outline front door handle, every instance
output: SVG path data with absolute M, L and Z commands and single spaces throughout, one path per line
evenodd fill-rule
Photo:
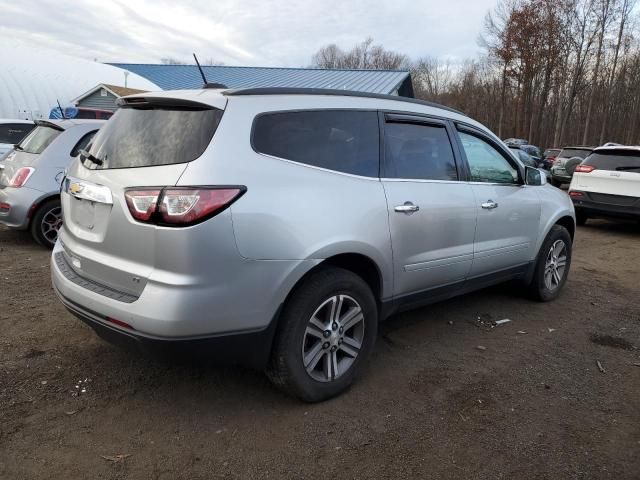
M 489 200 L 486 202 L 481 204 L 481 207 L 484 209 L 494 209 L 498 207 L 498 203 L 493 201 L 494 200 Z
M 410 214 L 419 210 L 419 206 L 407 201 L 402 205 L 397 206 L 394 208 L 395 212 Z

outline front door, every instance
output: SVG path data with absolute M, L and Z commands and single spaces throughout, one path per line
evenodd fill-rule
M 394 296 L 402 296 L 463 281 L 469 273 L 473 258 L 473 247 L 476 219 L 476 201 L 471 185 L 460 180 L 460 173 L 451 139 L 455 134 L 447 123 L 428 118 L 387 115 L 385 119 L 384 136 L 384 156 L 382 180 L 387 198 L 394 264 Z
M 473 191 L 477 212 L 477 225 L 474 244 L 474 257 L 470 278 L 476 277 L 522 266 L 533 260 L 536 255 L 535 247 L 540 226 L 541 203 L 535 188 L 526 186 L 522 180 L 522 174 L 515 161 L 499 144 L 483 134 L 470 129 L 460 129 L 458 133 L 460 142 L 468 164 L 470 185 Z

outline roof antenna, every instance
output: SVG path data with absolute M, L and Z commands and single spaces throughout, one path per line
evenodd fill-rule
M 61 118 L 63 119 L 66 119 L 64 111 L 62 108 L 60 103 L 58 99 L 56 100 L 61 114 Z
M 195 53 L 193 53 L 193 56 L 195 61 L 203 80 L 203 88 L 225 89 L 229 88 L 225 85 L 220 83 L 210 83 L 208 82 L 204 72 L 199 62 Z

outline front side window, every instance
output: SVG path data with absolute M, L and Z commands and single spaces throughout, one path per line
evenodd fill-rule
M 408 123 L 387 123 L 385 127 L 385 178 L 396 178 L 432 180 L 458 180 L 458 176 L 453 151 L 446 128 L 440 125 L 435 125 Z
M 469 165 L 470 173 L 470 180 L 476 182 L 499 183 L 509 184 L 518 183 L 519 179 L 518 172 L 497 149 L 492 146 L 487 142 L 473 135 L 463 132 L 459 132 L 460 139 Z
M 253 147 L 257 152 L 309 165 L 350 174 L 372 177 L 377 177 L 379 168 L 379 130 L 377 113 L 372 111 L 327 110 L 271 113 L 258 116 L 255 120 L 252 139 Z
M 63 131 L 46 125 L 39 125 L 29 133 L 20 143 L 17 149 L 28 153 L 39 154 L 43 152 Z

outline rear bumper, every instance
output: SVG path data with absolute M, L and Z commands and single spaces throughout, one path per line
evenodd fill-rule
M 42 192 L 26 187 L 16 188 L 6 187 L 0 189 L 0 204 L 10 204 L 9 210 L 0 208 L 0 223 L 12 228 L 19 229 L 26 229 L 29 224 L 29 212 L 33 204 L 42 196 Z
M 583 199 L 572 198 L 574 205 L 577 214 L 582 214 L 595 217 L 612 217 L 619 218 L 640 219 L 640 199 L 635 205 L 625 206 L 610 204 Z
M 219 335 L 178 338 L 168 338 L 152 336 L 110 324 L 107 318 L 99 313 L 88 310 L 67 298 L 54 286 L 54 290 L 67 310 L 94 330 L 98 336 L 108 342 L 127 350 L 166 359 L 177 358 L 192 358 L 230 365 L 241 365 L 262 370 L 268 362 L 273 338 L 277 324 L 277 314 L 266 329 L 242 332 L 232 332 Z

